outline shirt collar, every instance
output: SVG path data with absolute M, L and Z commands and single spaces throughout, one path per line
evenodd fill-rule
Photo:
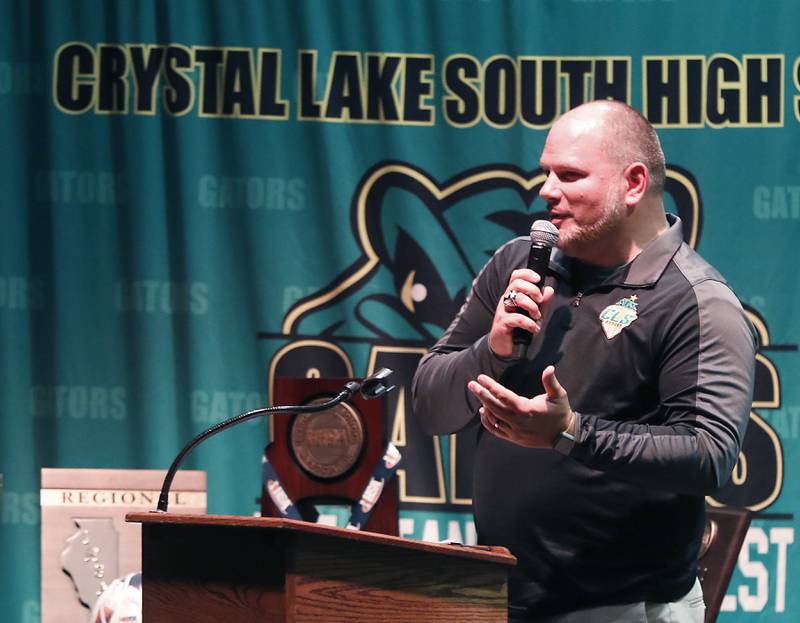
M 647 245 L 633 261 L 624 283 L 630 286 L 643 286 L 652 285 L 656 283 L 683 242 L 682 225 L 681 220 L 675 215 L 667 214 L 668 229 Z
M 647 286 L 656 283 L 663 273 L 668 264 L 683 242 L 682 225 L 680 218 L 672 214 L 666 214 L 668 229 L 647 245 L 631 263 L 624 282 L 628 286 Z M 570 259 L 558 248 L 554 248 L 551 254 L 549 270 L 569 279 L 570 273 L 569 267 Z

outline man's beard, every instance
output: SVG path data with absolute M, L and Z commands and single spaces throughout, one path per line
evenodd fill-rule
M 560 231 L 557 246 L 563 250 L 567 255 L 571 255 L 570 251 L 577 251 L 584 245 L 595 242 L 603 238 L 616 229 L 625 217 L 625 205 L 621 198 L 616 195 L 616 188 L 610 188 L 605 201 L 605 209 L 599 220 L 589 225 L 579 225 L 575 224 L 570 228 Z

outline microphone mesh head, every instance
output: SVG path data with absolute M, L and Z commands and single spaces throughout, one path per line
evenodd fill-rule
M 559 237 L 558 229 L 549 220 L 536 220 L 531 227 L 530 235 L 532 244 L 539 244 L 543 246 L 551 247 L 555 245 Z

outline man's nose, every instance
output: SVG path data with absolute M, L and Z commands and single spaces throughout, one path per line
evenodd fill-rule
M 560 191 L 558 187 L 558 181 L 556 175 L 551 171 L 548 175 L 544 183 L 540 189 L 539 194 L 543 199 L 549 203 L 552 203 L 556 201 L 560 198 Z

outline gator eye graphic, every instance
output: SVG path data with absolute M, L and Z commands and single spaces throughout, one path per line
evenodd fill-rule
M 394 332 L 402 331 L 402 335 L 413 335 L 415 339 L 434 341 L 451 320 L 465 299 L 465 288 L 461 287 L 451 295 L 453 287 L 448 285 L 434 262 L 418 242 L 401 228 L 394 233 L 395 244 L 391 255 L 382 256 L 382 265 L 390 271 L 393 277 L 394 287 L 392 292 L 366 294 L 356 305 L 356 317 L 362 326 L 384 339 L 391 340 Z M 451 240 L 445 239 L 437 250 L 446 257 L 445 265 L 457 265 L 460 261 L 454 245 L 449 244 L 449 250 L 441 248 Z M 460 270 L 468 274 L 469 267 L 461 261 Z
M 425 285 L 414 281 L 416 271 L 410 271 L 407 276 L 400 291 L 401 301 L 410 312 L 414 313 L 414 302 L 421 303 L 427 299 L 428 291 Z
M 395 281 L 395 287 L 404 308 L 409 314 L 413 314 L 415 323 L 433 326 L 424 333 L 433 333 L 432 337 L 439 337 L 435 334 L 449 323 L 463 303 L 465 296 L 465 288 L 459 287 L 451 296 L 449 292 L 453 287 L 448 287 L 432 259 L 419 243 L 402 230 L 398 235 L 394 255 L 395 259 L 391 267 Z M 458 256 L 452 248 L 447 256 Z

